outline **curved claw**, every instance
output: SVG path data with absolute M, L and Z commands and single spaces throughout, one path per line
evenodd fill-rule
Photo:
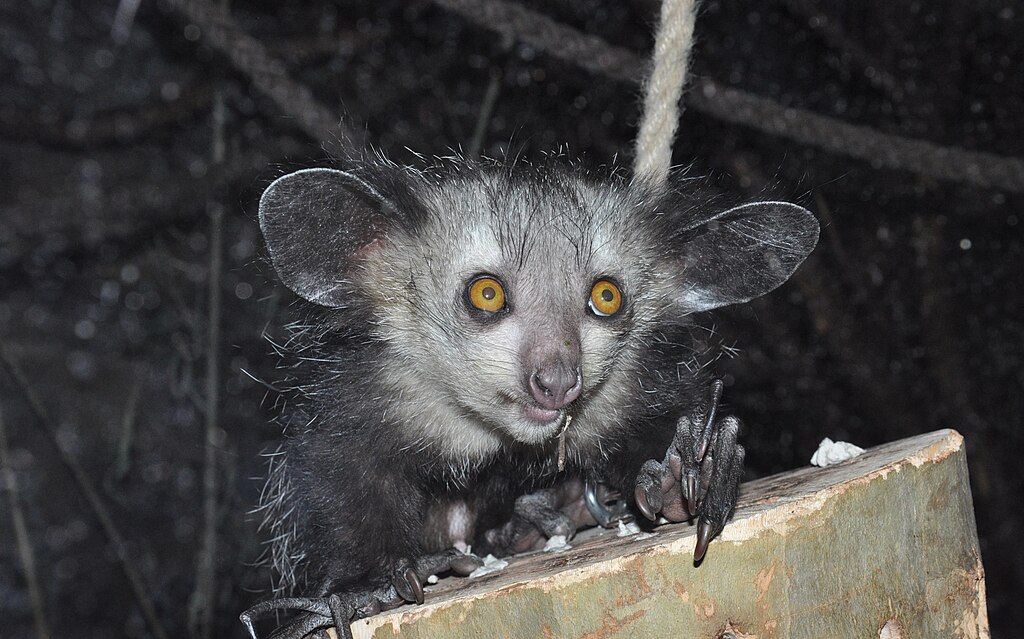
M 424 601 L 424 593 L 422 583 L 416 572 L 411 567 L 405 571 L 405 578 L 407 582 L 412 588 L 416 604 L 422 604 Z
M 638 485 L 635 490 L 634 495 L 635 502 L 642 515 L 651 521 L 656 521 L 656 515 L 649 502 L 646 491 L 642 486 Z
M 699 564 L 703 559 L 706 553 L 708 546 L 713 535 L 711 523 L 701 519 L 698 524 L 696 544 L 694 552 L 694 563 Z
M 657 520 L 657 515 L 662 512 L 666 504 L 665 495 L 669 493 L 677 480 L 672 460 L 668 460 L 664 463 L 653 460 L 644 461 L 636 478 L 634 486 L 633 501 L 642 516 L 653 522 Z
M 418 604 L 422 604 L 424 600 L 424 593 L 421 581 L 415 570 L 411 567 L 407 567 L 397 573 L 392 579 L 392 583 L 399 595 L 408 602 L 414 602 Z
M 688 473 L 684 479 L 685 483 L 684 488 L 684 496 L 687 508 L 691 516 L 696 515 L 697 503 L 697 477 Z

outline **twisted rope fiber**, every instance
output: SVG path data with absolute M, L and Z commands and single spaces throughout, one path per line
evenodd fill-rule
M 643 115 L 635 146 L 634 176 L 643 176 L 658 184 L 666 183 L 671 165 L 672 146 L 678 128 L 680 113 L 680 98 L 685 85 L 696 19 L 696 0 L 663 0 L 653 55 L 653 69 L 644 87 Z
M 868 161 L 875 168 L 897 168 L 933 178 L 1024 194 L 1024 160 L 983 152 L 972 151 L 884 133 L 870 127 L 851 124 L 802 109 L 785 107 L 773 101 L 742 90 L 719 85 L 710 80 L 703 80 L 685 96 L 685 103 L 696 110 L 721 120 L 746 126 L 834 153 Z M 646 65 L 641 58 L 628 50 L 610 45 L 601 39 L 555 22 L 546 16 L 502 0 L 433 0 L 435 4 L 455 12 L 474 23 L 530 45 L 554 57 L 615 80 L 639 83 Z

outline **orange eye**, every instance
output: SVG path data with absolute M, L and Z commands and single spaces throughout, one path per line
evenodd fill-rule
M 487 276 L 479 276 L 470 283 L 468 294 L 470 303 L 478 310 L 489 312 L 496 312 L 502 310 L 505 306 L 505 293 L 502 285 L 497 279 Z
M 617 313 L 620 309 L 622 305 L 622 296 L 618 287 L 610 281 L 602 279 L 597 281 L 593 286 L 588 304 L 591 311 L 600 317 L 608 317 Z

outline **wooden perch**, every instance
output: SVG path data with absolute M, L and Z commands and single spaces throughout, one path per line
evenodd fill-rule
M 660 526 L 649 538 L 617 537 L 613 531 L 585 531 L 572 540 L 572 550 L 515 557 L 503 571 L 477 579 L 449 578 L 430 588 L 423 606 L 407 606 L 353 623 L 354 637 L 504 637 L 513 638 L 708 637 L 879 637 L 883 639 L 937 637 L 985 638 L 989 636 L 983 568 L 979 552 L 963 439 L 956 431 L 942 430 L 877 447 L 854 459 L 832 467 L 800 469 L 744 484 L 735 518 L 711 545 L 702 566 L 693 566 L 694 528 L 686 524 Z

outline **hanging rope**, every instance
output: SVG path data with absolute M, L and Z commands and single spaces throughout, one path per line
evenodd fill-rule
M 680 99 L 685 85 L 696 19 L 697 0 L 663 0 L 659 24 L 655 39 L 652 71 L 644 86 L 643 114 L 635 147 L 634 176 L 659 185 L 667 180 L 671 163 L 672 147 L 677 130 L 680 116 Z

